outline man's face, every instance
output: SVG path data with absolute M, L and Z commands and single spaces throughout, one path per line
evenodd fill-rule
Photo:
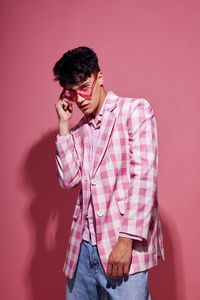
M 101 98 L 101 87 L 103 83 L 103 78 L 101 72 L 98 72 L 97 77 L 93 74 L 85 80 L 85 81 L 74 84 L 67 84 L 65 85 L 65 89 L 72 92 L 72 93 L 77 91 L 78 92 L 76 96 L 77 97 L 75 102 L 82 112 L 86 115 L 91 114 L 95 117 L 96 115 L 99 111 L 102 103 Z M 88 87 L 93 87 L 93 89 L 91 94 L 90 99 L 85 99 L 84 96 L 84 89 Z M 79 95 L 79 91 L 80 93 L 82 95 Z

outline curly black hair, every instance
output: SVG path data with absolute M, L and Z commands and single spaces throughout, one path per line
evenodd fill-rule
M 63 88 L 65 84 L 70 83 L 68 84 L 73 84 L 84 81 L 89 77 L 90 77 L 92 73 L 96 74 L 96 72 L 100 71 L 100 69 L 98 63 L 98 59 L 96 53 L 91 49 L 87 47 L 79 47 L 68 51 L 62 56 L 60 60 L 57 61 L 53 69 L 54 74 L 55 76 L 54 80 L 59 82 Z

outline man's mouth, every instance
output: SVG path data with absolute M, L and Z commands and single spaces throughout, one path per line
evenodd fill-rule
M 80 106 L 81 109 L 86 109 L 88 105 L 87 103 L 86 105 Z

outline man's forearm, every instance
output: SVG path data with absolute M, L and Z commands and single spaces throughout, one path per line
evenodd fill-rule
M 60 121 L 59 124 L 58 128 L 59 126 L 59 135 L 62 136 L 63 136 L 69 133 L 70 129 L 69 128 L 69 121 Z
M 128 246 L 132 246 L 133 240 L 133 239 L 125 237 L 123 237 L 119 236 L 118 241 L 118 242 L 126 244 Z

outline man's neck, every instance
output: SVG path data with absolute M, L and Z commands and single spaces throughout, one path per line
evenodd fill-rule
M 99 113 L 103 104 L 107 94 L 104 88 L 103 87 L 101 92 L 100 99 L 100 103 L 98 107 L 96 112 L 93 114 L 92 113 L 92 117 L 93 117 L 96 124 L 98 123 L 98 119 L 97 116 Z

